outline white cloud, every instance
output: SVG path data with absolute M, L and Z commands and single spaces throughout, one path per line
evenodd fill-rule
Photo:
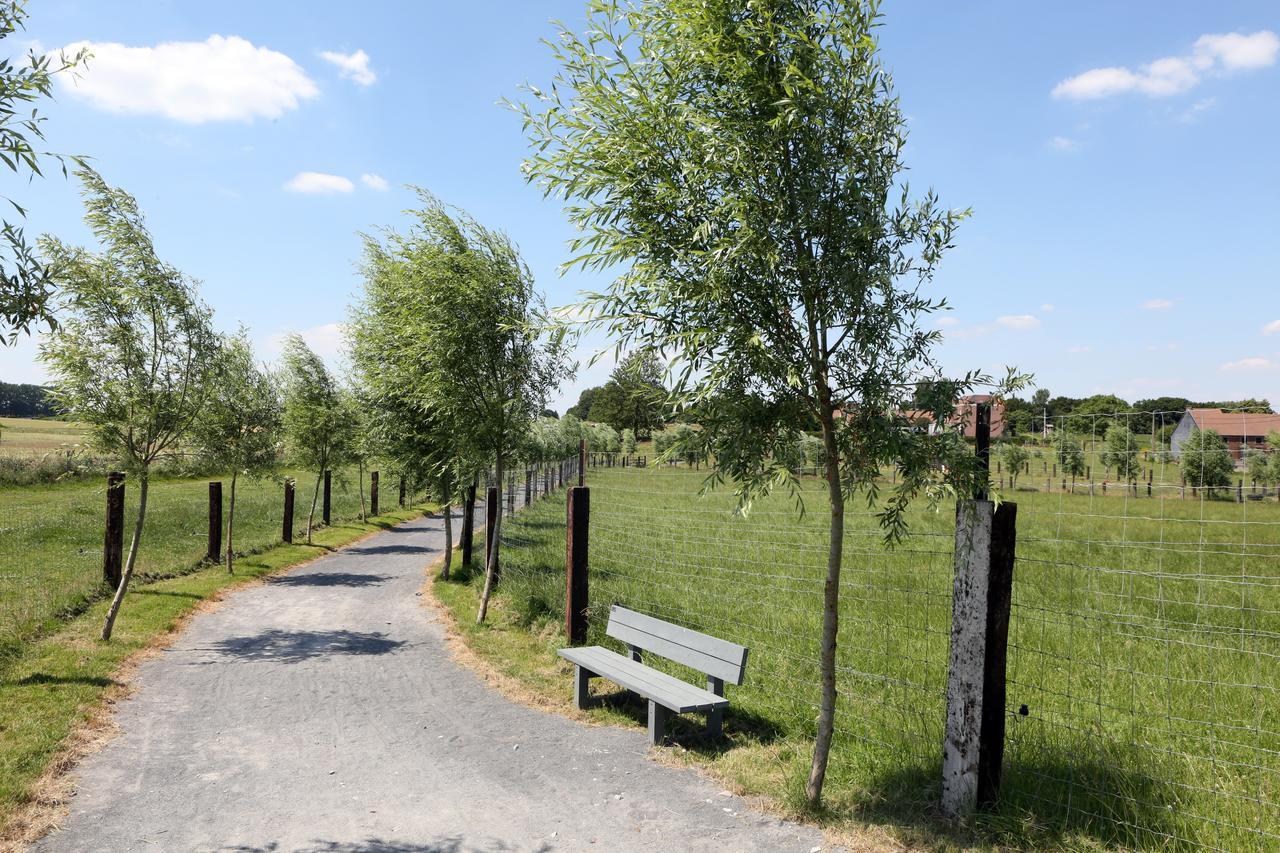
M 342 78 L 349 79 L 362 86 L 372 85 L 377 79 L 376 73 L 369 68 L 370 58 L 363 50 L 357 50 L 353 53 L 347 54 L 331 51 L 323 51 L 319 54 L 321 58 L 337 67 Z
M 1046 303 L 1040 306 L 1040 310 L 1044 313 L 1050 313 L 1055 309 L 1055 305 Z
M 1082 354 L 1092 352 L 1092 347 L 1085 345 L 1078 345 L 1067 348 L 1068 353 L 1075 354 Z
M 1246 371 L 1269 370 L 1280 367 L 1280 365 L 1269 359 L 1262 357 L 1246 357 L 1233 362 L 1226 363 L 1221 366 L 1221 370 L 1234 372 L 1239 371 Z
M 1268 335 L 1280 333 L 1280 320 L 1275 320 L 1265 325 L 1262 330 L 1262 335 Z
M 306 194 L 351 193 L 355 187 L 352 181 L 342 176 L 308 171 L 299 173 L 283 185 L 287 191 Z
M 344 324 L 335 322 L 316 326 L 308 329 L 296 331 L 313 351 L 332 367 L 339 367 L 343 364 L 347 349 L 346 330 Z M 272 362 L 281 355 L 286 340 L 293 331 L 281 331 L 269 337 L 263 347 L 263 357 Z
M 287 55 L 254 45 L 241 37 L 213 35 L 203 42 L 169 42 L 150 47 L 132 47 L 117 43 L 78 42 L 63 48 L 69 53 L 88 47 L 93 56 L 86 69 L 58 75 L 60 87 L 102 110 L 121 113 L 158 114 L 181 122 L 250 121 L 258 117 L 274 119 L 298 107 L 301 101 L 318 95 L 319 89 L 302 68 Z
M 360 180 L 363 185 L 371 189 L 378 191 L 385 191 L 389 189 L 389 185 L 387 181 L 379 175 L 372 173 L 365 173 L 360 176 Z
M 959 318 L 952 316 L 944 316 L 936 319 L 935 324 L 939 327 L 953 327 L 959 324 Z
M 1180 56 L 1163 57 L 1133 70 L 1127 67 L 1106 67 L 1092 69 L 1061 81 L 1052 90 L 1052 97 L 1076 100 L 1094 100 L 1127 93 L 1137 93 L 1152 97 L 1167 97 L 1185 92 L 1200 83 L 1205 75 L 1257 69 L 1273 65 L 1280 53 L 1280 37 L 1267 29 L 1246 35 L 1239 33 L 1202 35 L 1194 44 L 1190 53 Z
M 1197 101 L 1182 112 L 1178 117 L 1180 122 L 1187 123 L 1194 122 L 1200 114 L 1212 108 L 1216 103 L 1216 99 L 1212 97 Z
M 999 326 L 1010 329 L 1023 330 L 1038 328 L 1041 325 L 1039 319 L 1032 315 L 1007 315 L 997 318 L 996 322 Z
M 1174 304 L 1171 300 L 1160 298 L 1153 298 L 1143 302 L 1141 306 L 1144 310 L 1157 311 L 1169 310 L 1173 308 Z
M 1066 152 L 1073 151 L 1079 148 L 1079 142 L 1071 138 L 1060 136 L 1055 136 L 1050 141 L 1049 146 L 1057 151 Z

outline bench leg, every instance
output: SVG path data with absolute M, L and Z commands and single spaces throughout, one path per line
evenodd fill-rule
M 652 745 L 661 745 L 666 736 L 666 721 L 668 710 L 651 699 L 648 703 L 648 728 Z
M 707 713 L 707 733 L 710 738 L 717 739 L 722 736 L 723 724 L 723 707 L 711 709 Z
M 587 708 L 589 696 L 589 679 L 595 674 L 575 664 L 574 696 L 575 705 L 578 709 L 583 710 Z

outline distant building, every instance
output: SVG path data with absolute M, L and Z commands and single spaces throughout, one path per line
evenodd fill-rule
M 978 403 L 992 403 L 992 414 L 990 436 L 993 441 L 1004 436 L 1006 425 L 1005 409 L 1003 403 L 996 399 L 994 395 L 965 395 L 958 400 L 955 413 L 948 419 L 948 425 L 954 427 L 962 424 L 964 437 L 972 439 L 976 434 L 976 413 Z M 932 412 L 924 410 L 905 410 L 901 413 L 921 431 L 927 431 L 931 434 L 935 432 Z
M 1268 432 L 1280 432 L 1280 415 L 1237 412 L 1228 412 L 1214 408 L 1192 408 L 1186 410 L 1170 438 L 1170 449 L 1175 458 L 1180 457 L 1182 446 L 1195 429 L 1215 431 L 1226 443 L 1233 457 L 1237 460 L 1242 459 L 1246 449 L 1253 448 L 1259 449 L 1264 448 Z

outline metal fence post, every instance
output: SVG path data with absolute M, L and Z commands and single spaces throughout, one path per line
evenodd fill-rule
M 286 478 L 284 482 L 284 507 L 282 527 L 282 541 L 286 543 L 292 543 L 293 537 L 294 498 L 295 486 L 292 478 Z
M 964 816 L 978 807 L 991 807 L 998 798 L 1003 757 L 1005 725 L 1007 644 L 1016 538 L 1016 504 L 977 500 L 957 502 L 952 619 L 947 692 L 946 729 L 943 754 L 942 809 L 949 816 Z
M 208 483 L 208 534 L 207 559 L 214 564 L 220 562 L 223 523 L 222 518 L 222 483 L 218 481 L 213 481 Z
M 566 595 L 565 628 L 569 642 L 576 645 L 586 642 L 588 622 L 588 541 L 590 500 L 588 487 L 583 486 L 570 488 L 567 498 L 566 551 Z
M 122 577 L 125 488 L 125 474 L 121 472 L 109 472 L 107 478 L 103 570 L 103 581 L 112 589 L 118 588 Z
M 379 514 L 379 471 L 370 471 L 370 514 L 375 516 Z

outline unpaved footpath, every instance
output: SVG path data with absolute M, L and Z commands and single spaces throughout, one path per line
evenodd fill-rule
M 376 853 L 503 851 L 809 851 L 824 844 L 819 832 L 762 815 L 689 770 L 667 768 L 648 759 L 645 731 L 587 726 L 507 701 L 450 658 L 440 621 L 418 596 L 426 565 L 440 556 L 443 520 L 423 517 L 266 582 L 234 592 L 220 608 L 197 616 L 173 647 L 139 667 L 136 692 L 117 708 L 121 735 L 76 770 L 78 790 L 62 828 L 35 845 L 39 851 L 332 851 Z

